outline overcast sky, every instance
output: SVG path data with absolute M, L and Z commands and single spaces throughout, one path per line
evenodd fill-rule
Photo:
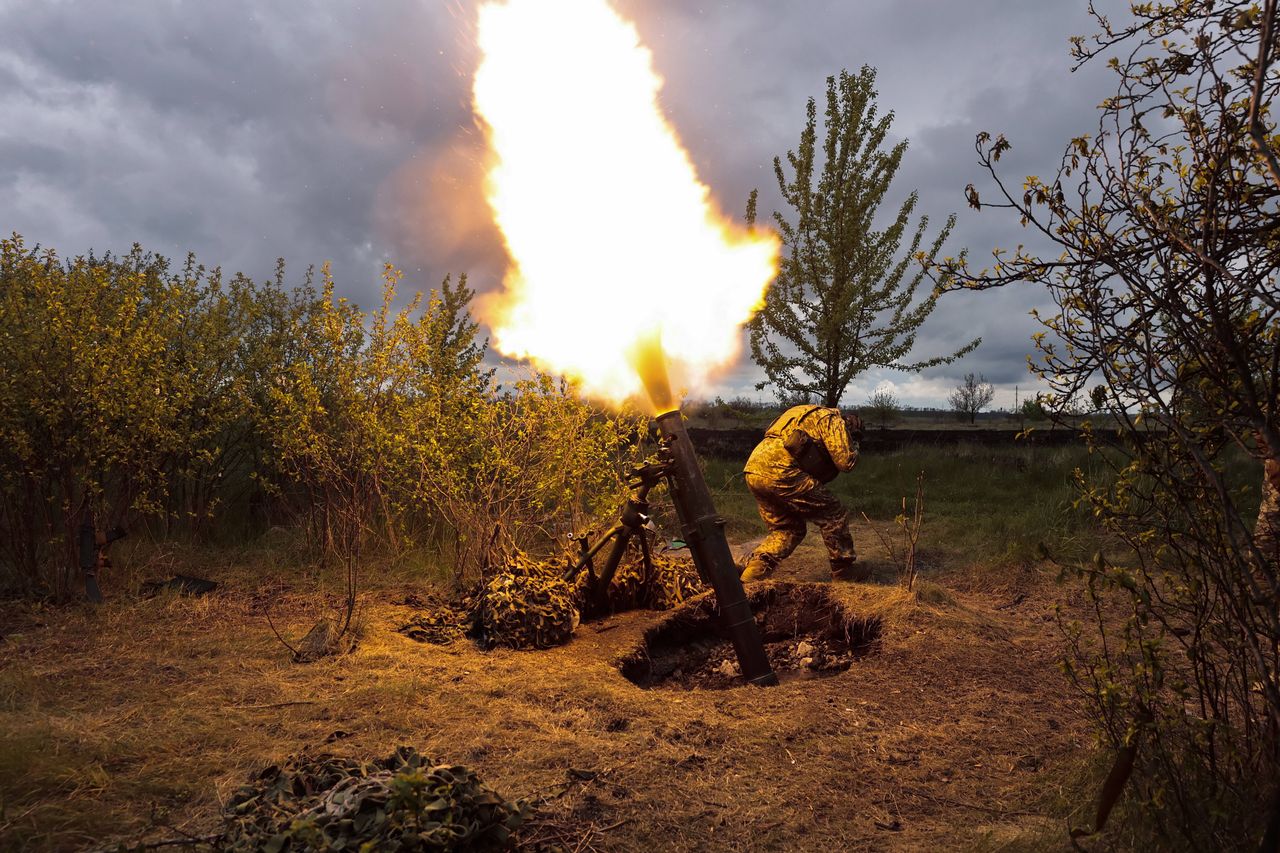
M 468 93 L 475 61 L 473 0 L 379 0 L 367 3 L 162 0 L 143 2 L 0 0 L 0 228 L 70 255 L 141 245 L 267 279 L 282 255 L 299 278 L 306 265 L 330 259 L 342 293 L 366 304 L 375 297 L 384 259 L 406 269 L 410 287 L 430 288 L 447 273 L 467 272 L 480 291 L 498 286 L 504 260 L 479 191 L 478 144 Z M 1071 73 L 1067 38 L 1095 31 L 1081 0 L 724 0 L 616 0 L 617 8 L 635 20 L 665 82 L 664 105 L 702 177 L 725 210 L 740 216 L 751 188 L 760 187 L 762 215 L 775 205 L 771 160 L 797 145 L 807 97 L 823 95 L 826 76 L 866 64 L 877 67 L 881 109 L 895 111 L 894 135 L 911 143 L 884 207 L 894 209 L 913 188 L 935 223 L 954 211 L 959 220 L 946 254 L 967 246 L 976 258 L 1025 239 L 1016 222 L 999 211 L 968 210 L 962 188 L 981 181 L 971 144 L 978 130 L 1006 133 L 1015 148 L 1004 160 L 1012 178 L 1051 173 L 1067 140 L 1096 126 L 1096 106 L 1111 84 L 1102 66 Z M 1046 297 L 1029 288 L 945 297 L 918 340 L 917 356 L 935 354 L 980 334 L 984 344 L 964 360 L 917 377 L 881 372 L 855 381 L 845 401 L 859 403 L 877 383 L 890 379 L 907 404 L 941 404 L 962 373 L 981 372 L 1000 388 L 995 405 L 1011 405 L 1014 385 L 1029 386 L 1025 363 L 1036 324 L 1026 313 Z M 759 374 L 747 356 L 712 392 L 749 394 Z

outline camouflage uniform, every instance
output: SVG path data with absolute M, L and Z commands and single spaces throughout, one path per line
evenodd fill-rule
M 746 483 L 757 501 L 759 513 L 770 532 L 747 560 L 743 580 L 758 580 L 770 574 L 782 560 L 794 551 L 806 534 L 806 522 L 812 522 L 818 527 L 828 551 L 834 578 L 849 579 L 862 576 L 855 568 L 856 553 L 848 523 L 848 512 L 827 488 L 797 466 L 783 444 L 803 415 L 800 427 L 825 446 L 837 468 L 847 472 L 856 465 L 859 444 L 851 442 L 839 409 L 807 405 L 788 409 L 768 429 L 764 439 L 754 450 L 745 467 Z

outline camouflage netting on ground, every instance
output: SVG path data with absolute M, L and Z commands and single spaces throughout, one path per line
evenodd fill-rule
M 386 759 L 370 762 L 327 756 L 293 756 L 282 765 L 268 768 L 234 794 L 223 813 L 229 829 L 219 844 L 222 850 L 279 852 L 328 850 L 385 851 L 505 850 L 511 846 L 511 832 L 529 816 L 524 804 L 507 800 L 484 785 L 474 773 L 464 767 L 434 762 L 403 746 Z
M 651 557 L 652 571 L 647 578 L 640 550 L 633 546 L 621 562 L 604 598 L 604 607 L 599 606 L 592 591 L 596 582 L 594 577 L 585 571 L 579 575 L 576 587 L 580 610 L 586 618 L 594 618 L 612 613 L 635 609 L 667 610 L 702 592 L 705 588 L 691 560 L 666 553 L 656 553 Z
M 465 611 L 444 605 L 439 605 L 435 609 L 413 617 L 409 622 L 399 628 L 399 632 L 417 641 L 439 645 L 447 645 L 464 637 L 466 632 L 467 616 Z
M 659 552 L 652 557 L 652 571 L 646 575 L 638 546 L 631 546 L 602 599 L 595 594 L 598 582 L 592 573 L 582 570 L 572 585 L 562 578 L 569 564 L 566 559 L 540 561 L 521 553 L 490 568 L 490 578 L 469 600 L 469 612 L 443 604 L 414 617 L 398 631 L 420 642 L 448 644 L 468 633 L 488 648 L 503 646 L 515 649 L 542 649 L 567 643 L 582 618 L 597 618 L 613 613 L 642 608 L 665 610 L 677 606 L 705 589 L 690 559 Z
M 579 623 L 579 612 L 573 588 L 562 577 L 563 568 L 558 564 L 534 560 L 523 554 L 517 554 L 496 568 L 477 600 L 475 625 L 482 644 L 490 647 L 502 645 L 517 649 L 541 649 L 563 644 L 569 640 Z
M 645 606 L 657 610 L 670 609 L 701 593 L 706 589 L 691 559 L 663 553 L 654 555 L 652 559 L 654 575 L 649 585 Z

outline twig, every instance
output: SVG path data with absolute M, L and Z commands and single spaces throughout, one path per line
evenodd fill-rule
M 888 553 L 891 559 L 896 563 L 899 561 L 892 543 L 875 527 L 872 521 L 865 512 L 861 512 L 861 515 L 871 528 L 874 534 L 878 537 Z
M 275 703 L 252 705 L 236 705 L 224 706 L 228 709 L 251 710 L 271 709 L 299 705 L 317 704 L 315 700 L 293 700 Z
M 982 811 L 1000 816 L 1046 817 L 1046 814 L 1001 808 L 963 801 L 935 795 L 924 791 L 907 789 L 906 793 L 920 796 L 938 803 L 957 806 Z
M 269 625 L 278 640 L 297 658 L 299 655 L 299 651 L 286 641 L 275 627 L 271 617 L 269 606 L 265 614 Z

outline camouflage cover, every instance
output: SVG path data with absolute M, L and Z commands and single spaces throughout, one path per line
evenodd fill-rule
M 280 851 L 376 850 L 385 851 L 506 850 L 512 846 L 512 831 L 528 818 L 529 810 L 525 804 L 507 800 L 483 784 L 468 768 L 432 761 L 409 747 L 400 747 L 388 758 L 368 763 L 329 755 L 289 757 L 284 764 L 269 767 L 233 794 L 223 812 L 227 829 L 217 848 L 232 851 Z
M 642 554 L 638 546 L 633 543 L 621 562 L 605 596 L 606 606 L 603 613 L 595 608 L 591 591 L 591 579 L 586 571 L 580 573 L 577 584 L 577 597 L 580 611 L 588 618 L 635 609 L 667 610 L 706 590 L 690 557 L 669 552 L 653 552 L 651 560 L 653 570 L 650 577 L 645 578 Z
M 483 645 L 490 647 L 501 645 L 516 649 L 541 649 L 563 644 L 570 639 L 579 622 L 579 612 L 574 588 L 561 577 L 562 567 L 554 563 L 536 561 L 523 554 L 518 553 L 493 571 L 493 575 L 477 599 L 476 628 Z

